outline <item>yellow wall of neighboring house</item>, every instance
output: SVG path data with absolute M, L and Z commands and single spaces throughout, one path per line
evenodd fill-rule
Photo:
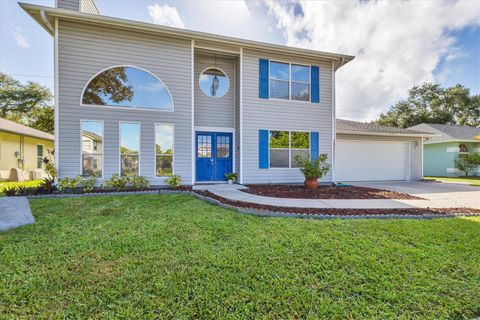
M 44 157 L 48 156 L 48 150 L 52 151 L 54 147 L 53 141 L 34 138 L 6 132 L 0 132 L 0 171 L 2 171 L 1 177 L 4 179 L 8 177 L 8 173 L 11 168 L 20 168 L 19 165 L 18 159 L 15 155 L 15 152 L 18 152 L 20 157 L 24 158 L 23 169 L 26 173 L 37 169 L 37 145 L 43 145 L 43 153 Z M 29 179 L 30 174 L 25 174 L 25 178 Z M 21 142 L 23 139 L 23 149 Z

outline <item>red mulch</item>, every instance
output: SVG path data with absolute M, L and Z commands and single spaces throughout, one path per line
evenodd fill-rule
M 263 205 L 239 201 L 233 201 L 216 195 L 208 191 L 193 191 L 199 194 L 219 201 L 225 204 L 237 207 L 268 211 L 280 213 L 292 213 L 314 215 L 334 215 L 332 216 L 348 215 L 352 216 L 359 215 L 384 215 L 388 214 L 395 215 L 413 215 L 436 214 L 450 214 L 454 215 L 459 214 L 480 214 L 480 209 L 464 208 L 428 208 L 424 209 L 418 208 L 394 209 L 340 209 L 318 208 L 306 208 L 284 207 L 280 207 L 267 205 Z
M 343 187 L 331 185 L 320 185 L 317 190 L 308 190 L 302 185 L 287 185 L 269 184 L 267 185 L 248 185 L 248 189 L 242 190 L 241 191 L 256 195 L 280 198 L 314 199 L 392 199 L 415 200 L 424 200 L 423 198 L 417 197 L 404 193 L 365 187 L 351 186 L 345 186 Z

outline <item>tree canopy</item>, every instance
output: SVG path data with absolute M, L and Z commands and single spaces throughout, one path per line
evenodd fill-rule
M 125 67 L 115 67 L 104 71 L 92 79 L 85 90 L 83 97 L 83 103 L 97 105 L 107 105 L 107 99 L 117 103 L 124 101 L 131 101 L 133 97 L 134 93 L 132 89 L 132 86 L 128 85 L 128 78 Z
M 480 95 L 471 95 L 469 89 L 459 84 L 449 88 L 443 88 L 438 84 L 426 83 L 419 86 L 413 86 L 408 92 L 408 98 L 400 101 L 393 105 L 386 113 L 382 113 L 375 122 L 382 125 L 404 128 L 423 123 L 429 123 L 465 125 L 476 127 L 480 126 Z
M 30 82 L 24 84 L 4 73 L 0 72 L 0 117 L 6 119 L 49 133 L 53 133 L 54 129 L 54 117 L 52 93 L 49 89 L 34 82 Z

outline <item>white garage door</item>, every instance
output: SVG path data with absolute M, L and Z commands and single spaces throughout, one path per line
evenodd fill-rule
M 402 142 L 353 141 L 337 139 L 336 146 L 336 172 L 335 170 L 336 181 L 367 181 L 390 180 L 404 180 L 408 179 L 408 173 L 407 169 L 408 159 L 408 143 Z

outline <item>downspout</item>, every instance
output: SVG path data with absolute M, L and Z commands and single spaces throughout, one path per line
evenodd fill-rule
M 50 22 L 47 17 L 45 10 L 41 10 L 40 13 L 41 18 L 44 23 L 49 31 L 52 33 L 50 34 L 55 34 L 55 29 Z

